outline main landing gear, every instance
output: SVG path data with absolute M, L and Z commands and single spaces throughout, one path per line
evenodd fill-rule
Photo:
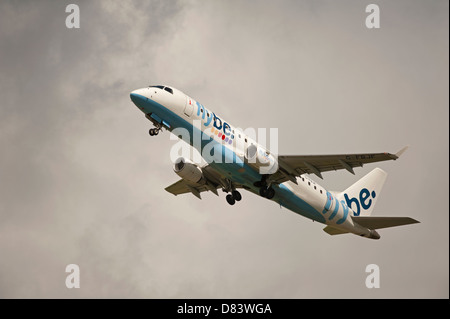
M 270 184 L 268 185 L 266 179 L 267 181 L 267 175 L 263 175 L 262 180 L 254 183 L 254 186 L 259 187 L 259 192 L 260 196 L 264 197 L 268 199 L 272 199 L 274 197 L 275 193 L 275 191 Z
M 259 192 L 260 196 L 264 197 L 268 199 L 272 199 L 274 196 L 275 195 L 275 191 L 271 186 L 267 187 L 268 186 L 262 186 L 261 188 L 260 186 Z
M 242 197 L 239 191 L 235 190 L 233 190 L 230 195 L 229 193 L 226 197 L 227 202 L 231 205 L 234 205 L 236 201 L 240 201 L 242 198 Z
M 242 197 L 239 191 L 236 190 L 233 184 L 230 179 L 225 179 L 224 181 L 222 191 L 230 193 L 226 196 L 226 200 L 230 205 L 234 205 L 236 201 L 240 201 L 242 198 Z

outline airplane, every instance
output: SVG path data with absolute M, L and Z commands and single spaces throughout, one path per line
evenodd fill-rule
M 388 153 L 372 153 L 329 155 L 279 155 L 273 154 L 253 138 L 220 117 L 189 96 L 177 89 L 166 85 L 153 85 L 130 92 L 130 99 L 144 114 L 154 127 L 149 130 L 150 136 L 157 136 L 163 129 L 172 133 L 199 151 L 203 158 L 207 157 L 206 166 L 182 156 L 174 162 L 174 171 L 181 179 L 164 189 L 174 195 L 191 193 L 201 200 L 201 192 L 209 191 L 218 196 L 218 188 L 227 193 L 226 200 L 231 206 L 243 199 L 239 189 L 244 189 L 278 204 L 296 213 L 325 225 L 324 231 L 331 235 L 345 234 L 350 233 L 370 239 L 380 239 L 378 229 L 418 223 L 415 219 L 407 217 L 375 217 L 371 214 L 387 176 L 386 172 L 379 168 L 374 169 L 358 181 L 342 192 L 328 191 L 307 176 L 313 173 L 323 180 L 322 173 L 344 169 L 353 174 L 355 167 L 361 167 L 365 164 L 390 160 L 397 160 L 407 147 L 394 154 Z M 181 130 L 189 132 L 188 136 L 180 134 Z M 211 150 L 213 150 L 215 160 L 211 160 Z M 196 142 L 195 136 L 199 137 Z

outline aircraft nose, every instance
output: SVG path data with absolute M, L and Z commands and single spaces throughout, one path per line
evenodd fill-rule
M 133 102 L 134 103 L 136 104 L 140 98 L 139 99 L 140 93 L 139 95 L 140 90 L 138 89 L 139 90 L 135 90 L 130 93 L 130 97 Z
M 130 93 L 130 97 L 132 101 L 136 106 L 140 107 L 140 105 L 144 100 L 145 102 L 146 98 L 144 95 L 144 90 L 146 89 L 139 89 L 135 90 Z

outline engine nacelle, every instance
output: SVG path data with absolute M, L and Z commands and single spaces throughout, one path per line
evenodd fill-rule
M 193 183 L 202 183 L 204 180 L 203 174 L 201 168 L 191 161 L 190 160 L 183 157 L 180 157 L 175 161 L 174 168 L 175 173 L 182 178 L 187 181 Z
M 261 174 L 271 174 L 275 173 L 278 169 L 278 163 L 277 158 L 263 148 L 252 144 L 248 146 L 245 152 L 245 158 L 250 165 L 258 169 Z

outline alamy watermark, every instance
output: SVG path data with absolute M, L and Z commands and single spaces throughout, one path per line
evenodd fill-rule
M 68 6 L 67 4 L 65 11 L 66 13 L 70 13 L 66 18 L 65 23 L 67 28 L 71 29 L 74 28 L 80 28 L 80 10 L 78 5 L 74 4 L 69 4 Z
M 66 277 L 65 283 L 66 287 L 70 289 L 75 288 L 80 288 L 80 269 L 78 265 L 76 264 L 70 264 L 66 266 L 65 272 L 70 274 Z
M 365 283 L 366 287 L 370 289 L 375 288 L 380 288 L 380 269 L 378 265 L 374 264 L 370 264 L 366 266 L 365 272 L 370 274 L 366 277 Z
M 174 163 L 181 157 L 190 158 L 195 164 L 201 164 L 202 159 L 208 163 L 233 163 L 242 164 L 247 163 L 259 169 L 260 174 L 274 174 L 278 169 L 278 128 L 270 128 L 269 132 L 264 128 L 248 128 L 244 130 L 237 128 L 231 128 L 226 122 L 220 123 L 220 118 L 216 117 L 214 122 L 208 119 L 203 120 L 193 120 L 193 131 L 180 127 L 173 129 L 169 139 L 179 141 L 170 149 L 170 159 Z M 267 146 L 267 137 L 269 138 L 270 146 L 270 152 Z M 191 144 L 196 151 L 192 151 Z
M 379 29 L 380 27 L 380 9 L 378 5 L 374 4 L 368 4 L 366 8 L 366 13 L 371 13 L 366 17 L 365 24 L 368 29 L 374 29 L 372 28 Z

